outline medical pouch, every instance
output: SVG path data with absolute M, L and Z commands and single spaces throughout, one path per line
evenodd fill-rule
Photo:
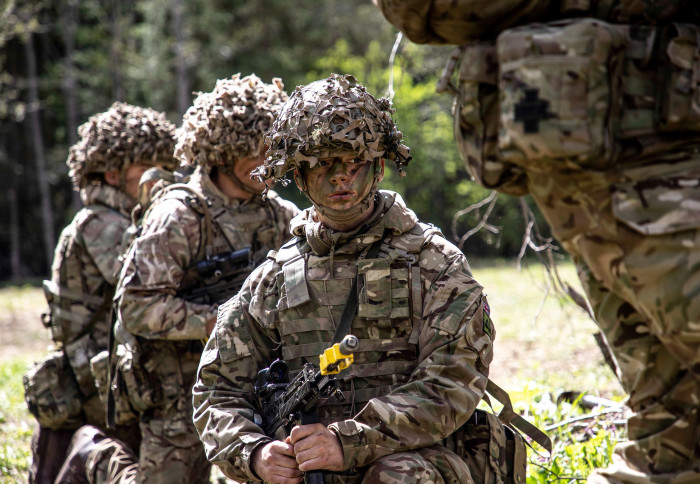
M 496 47 L 500 66 L 499 81 L 500 126 L 498 144 L 502 161 L 525 165 L 533 161 L 596 168 L 607 165 L 615 156 L 615 137 L 621 112 L 621 70 L 623 65 L 626 36 L 612 25 L 595 19 L 586 18 L 545 24 L 533 24 L 506 30 L 499 35 Z

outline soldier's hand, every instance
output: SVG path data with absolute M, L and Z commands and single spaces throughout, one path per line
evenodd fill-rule
M 280 441 L 273 441 L 256 448 L 252 456 L 252 468 L 259 478 L 267 482 L 278 484 L 298 484 L 302 482 L 303 478 L 303 474 L 298 468 L 297 463 L 294 457 L 294 451 L 291 444 Z
M 344 470 L 344 455 L 338 436 L 322 424 L 307 424 L 309 425 L 294 426 L 287 441 L 292 444 L 296 458 L 300 471 L 306 471 L 324 469 L 324 470 L 339 471 Z

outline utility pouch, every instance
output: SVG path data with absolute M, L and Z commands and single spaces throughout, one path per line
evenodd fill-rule
M 659 93 L 661 97 L 660 121 L 659 130 L 664 131 L 700 131 L 700 53 L 699 48 L 700 28 L 696 25 L 675 23 L 667 27 L 665 36 L 662 46 L 662 59 L 666 61 L 667 65 L 663 71 L 665 75 L 663 86 Z
M 117 369 L 126 389 L 130 403 L 137 412 L 142 413 L 149 409 L 154 408 L 162 401 L 162 394 L 160 385 L 153 376 L 153 368 L 148 364 L 152 361 L 142 362 L 139 351 L 126 345 L 119 345 L 118 351 L 119 357 L 117 364 Z
M 527 454 L 524 441 L 520 434 L 504 424 L 492 413 L 477 409 L 466 424 L 461 427 L 443 442 L 445 446 L 454 452 L 466 462 L 471 472 L 475 484 L 524 484 L 526 479 Z
M 497 39 L 497 49 L 500 66 L 499 86 L 500 94 L 500 128 L 498 144 L 503 161 L 524 165 L 536 161 L 574 167 L 600 168 L 608 165 L 615 157 L 615 135 L 618 128 L 621 109 L 620 92 L 626 36 L 612 25 L 594 19 L 585 18 L 575 20 L 523 26 L 503 31 Z
M 470 174 L 483 186 L 516 196 L 522 196 L 528 192 L 524 172 L 518 166 L 501 161 L 498 147 L 499 125 L 499 117 L 498 62 L 495 42 L 473 43 L 462 48 L 459 72 L 459 82 L 454 110 L 454 133 L 460 153 Z
M 77 384 L 69 363 L 63 352 L 58 351 L 51 354 L 43 360 L 35 364 L 23 377 L 25 393 L 25 399 L 30 412 L 37 419 L 41 426 L 54 429 L 75 427 L 81 424 L 81 399 Z

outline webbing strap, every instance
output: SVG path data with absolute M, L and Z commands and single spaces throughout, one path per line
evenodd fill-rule
M 487 382 L 486 391 L 490 394 L 504 406 L 498 416 L 504 423 L 509 424 L 515 427 L 531 438 L 546 450 L 551 456 L 552 450 L 552 444 L 550 438 L 543 432 L 514 411 L 512 405 L 510 398 L 507 392 L 494 383 L 492 380 L 488 379 Z

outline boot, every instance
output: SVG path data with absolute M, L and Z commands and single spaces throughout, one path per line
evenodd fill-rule
M 76 429 L 54 429 L 38 426 L 32 437 L 31 447 L 33 458 L 29 474 L 29 484 L 53 484 L 60 469 L 65 459 L 67 448 Z
M 59 472 L 55 482 L 57 484 L 90 484 L 87 473 L 86 464 L 92 452 L 106 436 L 104 433 L 94 426 L 86 425 L 77 430 L 74 435 L 67 450 L 67 456 L 65 461 Z

